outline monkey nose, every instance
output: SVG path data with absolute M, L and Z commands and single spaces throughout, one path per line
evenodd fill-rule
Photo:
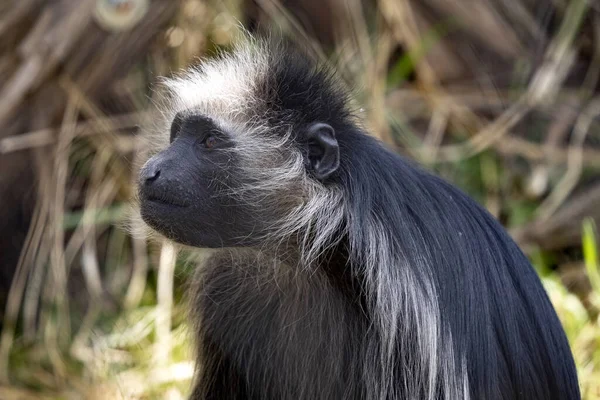
M 160 174 L 160 170 L 156 165 L 150 164 L 143 168 L 140 174 L 141 175 L 140 177 L 143 184 L 148 185 L 152 184 L 155 181 L 159 178 Z

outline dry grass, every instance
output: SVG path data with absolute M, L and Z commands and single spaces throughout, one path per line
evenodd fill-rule
M 368 128 L 379 138 L 459 184 L 507 225 L 534 260 L 573 346 L 585 399 L 600 399 L 600 280 L 597 235 L 592 226 L 600 217 L 600 191 L 596 180 L 600 165 L 600 127 L 598 90 L 600 51 L 600 16 L 585 0 L 552 1 L 556 21 L 550 30 L 523 2 L 476 1 L 476 13 L 459 0 L 380 0 L 372 10 L 357 0 L 337 3 L 336 47 L 327 51 L 308 35 L 295 15 L 275 0 L 259 0 L 257 5 L 265 21 L 276 21 L 283 33 L 311 48 L 321 58 L 331 60 L 355 92 Z M 233 41 L 241 14 L 239 1 L 183 0 L 174 17 L 156 34 L 155 42 L 122 80 L 100 79 L 101 68 L 77 70 L 74 59 L 81 58 L 74 43 L 54 43 L 70 56 L 67 62 L 54 52 L 52 64 L 68 66 L 52 72 L 36 63 L 13 64 L 16 52 L 0 42 L 0 77 L 13 77 L 0 87 L 0 126 L 35 103 L 21 101 L 34 90 L 33 82 L 17 80 L 38 68 L 38 82 L 48 80 L 63 105 L 54 116 L 28 129 L 0 132 L 0 156 L 29 151 L 39 182 L 35 210 L 6 307 L 0 345 L 0 399 L 60 398 L 113 399 L 184 398 L 193 372 L 182 289 L 193 264 L 176 263 L 171 245 L 130 238 L 123 229 L 136 159 L 143 153 L 135 129 L 147 119 L 154 77 L 175 71 Z M 24 1 L 9 14 L 0 13 L 0 33 L 35 2 Z M 33 38 L 20 44 L 20 54 L 28 54 Z M 112 88 L 101 96 L 97 90 L 104 85 Z M 573 74 L 584 77 L 573 83 Z

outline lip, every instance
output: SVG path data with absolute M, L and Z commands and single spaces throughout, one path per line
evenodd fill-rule
M 190 205 L 182 199 L 176 197 L 170 194 L 162 193 L 143 193 L 142 198 L 147 202 L 164 206 L 168 206 L 180 208 L 185 208 Z

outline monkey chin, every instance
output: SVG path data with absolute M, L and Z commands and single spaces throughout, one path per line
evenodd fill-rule
M 173 229 L 173 221 L 185 218 L 185 214 L 183 211 L 190 207 L 182 204 L 176 204 L 162 199 L 158 199 L 150 197 L 142 197 L 140 203 L 140 213 L 143 221 L 147 224 L 154 230 L 166 238 L 182 244 L 190 245 L 184 237 Z
M 197 248 L 210 249 L 220 249 L 228 247 L 237 247 L 243 244 L 241 241 L 229 241 L 225 239 L 211 223 L 207 223 L 205 219 L 200 216 L 195 217 L 198 212 L 194 207 L 179 203 L 175 204 L 161 200 L 146 198 L 142 198 L 140 202 L 140 212 L 142 219 L 149 227 L 162 236 L 169 240 L 181 245 Z

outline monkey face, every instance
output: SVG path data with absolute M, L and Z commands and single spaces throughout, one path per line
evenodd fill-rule
M 325 71 L 313 70 L 305 58 L 300 56 L 280 57 L 258 44 L 241 44 L 238 52 L 205 63 L 176 78 L 165 80 L 166 95 L 158 104 L 163 107 L 156 117 L 155 144 L 166 145 L 166 127 L 170 126 L 170 144 L 145 163 L 139 177 L 139 193 L 141 217 L 149 227 L 176 242 L 197 247 L 256 247 L 280 242 L 290 236 L 304 234 L 304 210 L 315 210 L 316 205 L 332 199 L 341 158 L 338 141 L 351 126 L 345 102 L 328 82 L 331 78 Z
M 256 169 L 273 169 L 275 175 L 279 166 L 282 175 L 289 175 L 285 165 L 278 165 L 277 156 L 273 157 L 272 168 L 265 166 L 248 168 L 252 158 L 260 157 L 265 158 L 265 153 L 258 155 L 215 124 L 210 118 L 189 111 L 178 113 L 171 124 L 170 145 L 147 161 L 141 170 L 139 178 L 139 192 L 141 216 L 148 225 L 166 237 L 179 243 L 196 247 L 234 247 L 258 245 L 279 218 L 284 218 L 293 206 L 286 198 L 290 196 L 290 182 L 279 185 L 264 181 L 264 176 Z M 325 180 L 339 167 L 339 150 L 333 127 L 323 123 L 313 123 L 299 130 L 292 148 L 284 159 L 291 159 L 295 155 L 301 154 L 299 181 L 307 171 L 313 179 Z M 269 147 L 266 137 L 263 147 Z M 256 151 L 257 146 L 250 146 Z
M 260 231 L 251 208 L 242 205 L 235 195 L 239 189 L 237 158 L 234 150 L 235 146 L 229 134 L 218 128 L 209 118 L 187 112 L 177 114 L 171 128 L 170 145 L 147 161 L 141 170 L 139 177 L 139 194 L 142 219 L 151 227 L 168 238 L 182 244 L 198 247 L 227 247 L 248 245 L 252 244 L 252 233 Z

